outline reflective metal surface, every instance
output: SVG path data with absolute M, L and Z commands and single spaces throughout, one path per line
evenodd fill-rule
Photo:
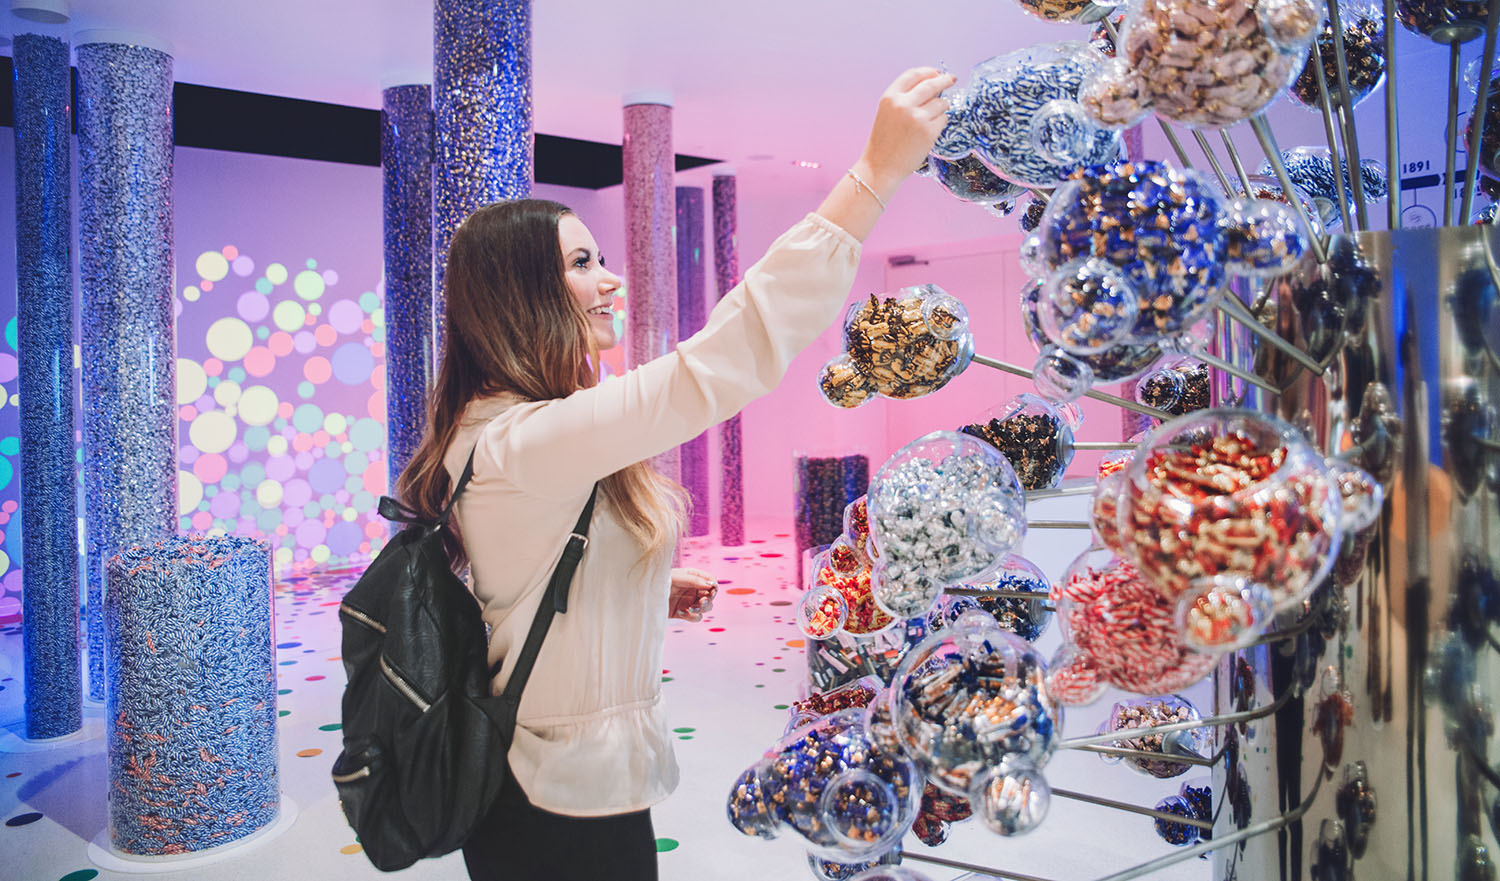
M 1382 520 L 1366 534 L 1348 538 L 1333 575 L 1305 611 L 1317 621 L 1292 637 L 1230 656 L 1218 677 L 1218 713 L 1264 705 L 1290 694 L 1275 714 L 1216 732 L 1225 759 L 1215 770 L 1215 839 L 1287 813 L 1324 781 L 1306 814 L 1286 827 L 1214 852 L 1216 879 L 1494 879 L 1500 827 L 1500 749 L 1492 705 L 1500 686 L 1500 496 L 1500 320 L 1495 260 L 1500 243 L 1492 226 L 1367 233 L 1330 243 L 1334 260 L 1362 258 L 1379 282 L 1360 293 L 1360 265 L 1332 277 L 1306 265 L 1292 279 L 1273 282 L 1260 316 L 1267 326 L 1311 349 L 1325 348 L 1330 321 L 1343 331 L 1322 377 L 1277 355 L 1259 354 L 1253 368 L 1286 390 L 1260 399 L 1261 407 L 1302 428 L 1328 453 L 1341 452 L 1384 482 L 1388 500 Z

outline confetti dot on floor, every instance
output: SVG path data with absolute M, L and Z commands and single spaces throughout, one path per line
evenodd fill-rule
M 667 838 L 658 838 L 656 841 L 656 848 L 659 853 L 672 851 L 679 847 L 679 842 L 673 839 Z
M 663 676 L 662 679 L 663 682 L 669 682 L 673 681 L 673 677 L 665 676 Z
M 726 628 L 720 627 L 712 627 L 714 628 L 709 628 L 709 632 L 724 632 Z
M 18 827 L 30 824 L 42 819 L 43 814 L 39 812 L 30 812 L 17 815 L 6 820 L 5 825 L 12 827 Z
M 325 676 L 321 675 L 314 675 L 306 677 L 306 681 L 312 682 L 313 681 L 319 681 L 325 679 Z
M 694 736 L 689 734 L 690 735 L 680 735 L 679 738 L 681 740 L 690 740 L 694 739 Z
M 98 876 L 98 871 L 93 869 L 85 869 L 70 873 L 62 877 L 59 881 L 90 881 Z
M 786 640 L 785 646 L 799 648 L 806 646 L 804 640 L 798 639 Z
M 788 606 L 792 605 L 792 601 L 782 600 L 774 600 L 767 604 L 773 606 Z
M 298 662 L 295 660 L 287 660 L 279 662 L 279 666 L 284 666 L 293 665 Z
M 319 726 L 318 730 L 323 731 L 336 731 L 341 730 L 341 723 L 332 723 Z
M 288 688 L 278 689 L 278 695 L 283 695 L 290 694 L 292 690 Z
M 692 727 L 680 727 L 673 729 L 675 733 L 681 734 L 694 732 L 696 729 Z
M 772 672 L 776 672 L 778 673 L 785 672 L 785 668 L 772 668 Z
M 282 709 L 278 711 L 278 717 L 284 717 L 290 714 L 289 710 Z
M 277 649 L 288 649 L 300 647 L 303 645 L 299 642 L 288 642 L 284 643 L 278 644 Z
M 778 705 L 773 705 L 773 709 L 780 710 L 785 710 L 790 707 L 786 704 L 776 704 Z
M 342 854 L 349 855 L 357 854 L 362 852 L 362 845 L 355 843 L 343 847 L 339 850 Z
M 768 558 L 779 558 L 784 556 L 780 553 L 769 552 L 760 554 L 761 557 Z
M 299 757 L 314 757 L 320 755 L 323 751 L 320 749 L 312 748 L 302 750 L 295 753 Z
M 751 588 L 731 588 L 725 592 L 731 595 L 751 595 L 757 592 Z

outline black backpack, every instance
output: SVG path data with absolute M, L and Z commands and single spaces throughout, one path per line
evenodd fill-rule
M 451 512 L 473 475 L 472 452 L 450 500 L 436 522 L 424 522 L 393 498 L 382 497 L 379 510 L 387 519 L 409 525 L 384 547 L 340 604 L 342 656 L 348 680 L 342 702 L 343 750 L 331 770 L 343 810 L 372 864 L 383 872 L 405 868 L 421 858 L 441 856 L 462 847 L 492 806 L 510 776 L 506 756 L 512 740 L 521 695 L 554 614 L 564 612 L 572 576 L 585 548 L 598 486 L 582 512 L 539 606 L 513 674 L 501 696 L 491 697 L 490 684 L 501 664 L 488 665 L 486 631 L 476 599 L 453 573 L 445 544 Z

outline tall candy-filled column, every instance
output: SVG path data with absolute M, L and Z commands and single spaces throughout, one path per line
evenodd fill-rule
M 434 366 L 440 365 L 444 344 L 445 305 L 443 279 L 448 249 L 457 226 L 475 209 L 496 201 L 529 197 L 533 178 L 532 79 L 532 12 L 529 0 L 434 0 L 433 108 L 434 112 L 433 246 L 434 264 L 433 314 Z
M 89 630 L 89 696 L 103 700 L 105 687 L 102 609 L 106 560 L 120 550 L 173 536 L 177 526 L 177 434 L 173 276 L 173 59 L 164 46 L 147 38 L 115 32 L 83 32 L 78 38 L 79 235 L 82 308 L 82 363 L 87 606 Z
M 676 191 L 677 321 L 678 340 L 685 339 L 702 329 L 705 321 L 704 212 L 703 189 L 695 187 L 677 187 Z M 680 446 L 681 464 L 681 480 L 691 499 L 689 536 L 704 536 L 710 533 L 710 510 L 708 464 L 709 453 L 707 432 Z
M 385 277 L 386 379 L 389 487 L 393 488 L 420 440 L 425 424 L 425 394 L 433 374 L 432 351 L 432 284 L 433 253 L 432 148 L 433 124 L 431 85 L 421 84 L 391 86 L 383 90 L 381 148 Z
M 623 160 L 626 225 L 628 326 L 627 331 L 627 366 L 634 368 L 672 350 L 677 342 L 677 278 L 673 240 L 675 215 L 674 185 L 675 173 L 672 139 L 672 108 L 670 98 L 655 94 L 641 94 L 625 97 Z M 655 469 L 671 480 L 680 480 L 679 450 L 671 449 L 652 460 Z
M 720 426 L 721 477 L 720 542 L 727 546 L 744 545 L 743 480 L 740 415 L 735 415 Z M 714 258 L 717 298 L 723 298 L 739 281 L 737 246 L 737 211 L 736 178 L 728 173 L 714 176 L 712 187 L 714 245 Z
M 79 646 L 79 577 L 77 546 L 72 320 L 74 310 L 71 250 L 70 159 L 70 48 L 67 40 L 41 33 L 18 33 L 14 39 L 14 131 L 16 158 L 17 248 L 17 330 L 20 361 L 21 513 L 23 520 L 23 638 L 25 665 L 26 737 L 36 739 L 59 737 L 80 729 L 82 722 L 82 676 Z

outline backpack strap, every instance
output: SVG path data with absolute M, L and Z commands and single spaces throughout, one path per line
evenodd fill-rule
M 469 456 L 461 476 L 447 504 L 434 522 L 426 520 L 416 511 L 392 496 L 382 496 L 379 501 L 377 511 L 385 519 L 397 523 L 427 527 L 441 527 L 446 525 L 459 497 L 467 487 L 473 476 L 476 446 Z
M 542 644 L 555 614 L 566 612 L 568 593 L 575 570 L 588 543 L 588 533 L 599 489 L 596 484 L 571 534 L 541 600 L 520 655 L 502 696 L 517 704 L 534 666 Z M 503 663 L 503 658 L 490 669 L 491 678 L 498 674 Z
M 477 452 L 477 443 L 466 462 L 465 467 L 459 479 L 447 504 L 438 518 L 436 523 L 440 527 L 446 525 L 460 496 L 465 490 L 473 477 L 474 469 L 474 459 Z

